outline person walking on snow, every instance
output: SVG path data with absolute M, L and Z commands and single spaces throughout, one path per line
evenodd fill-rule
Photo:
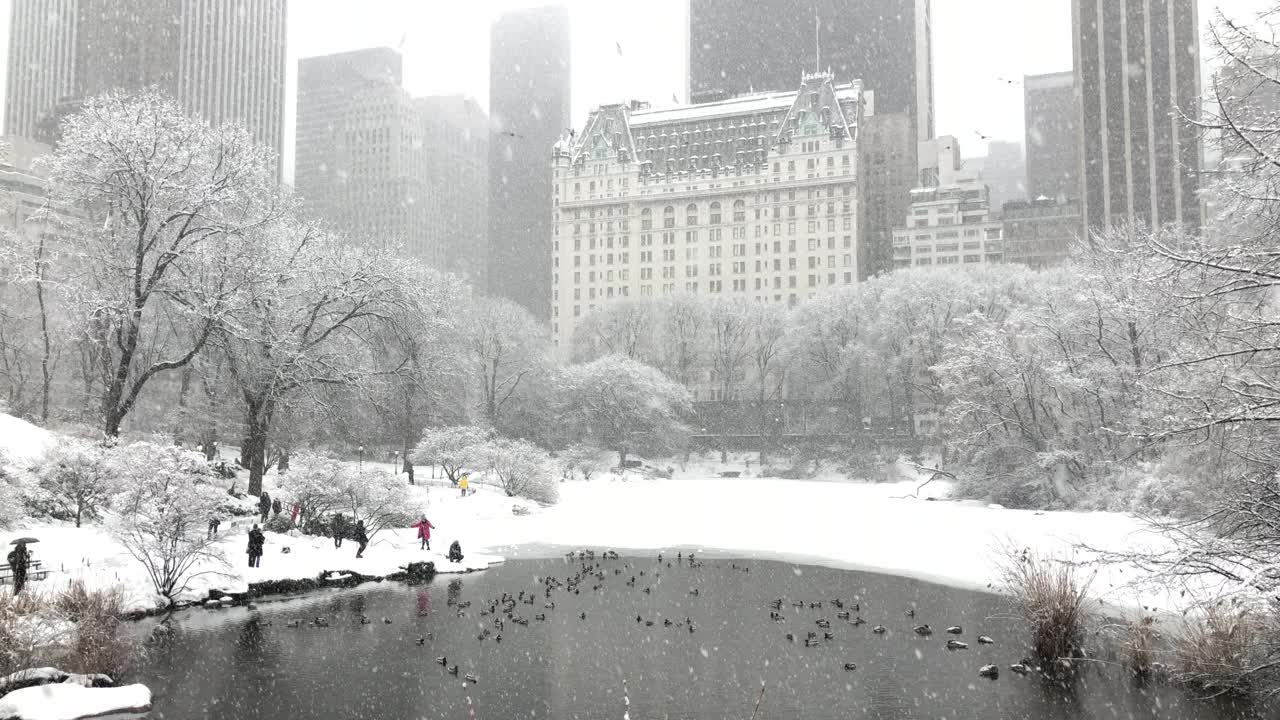
M 418 523 L 412 526 L 418 529 L 417 537 L 421 540 L 420 549 L 430 549 L 430 532 L 434 527 L 423 514 Z
M 341 513 L 336 513 L 331 523 L 331 532 L 334 542 L 335 548 L 340 548 L 346 532 L 346 521 Z
M 259 504 L 259 510 L 262 524 L 266 522 L 272 505 L 271 499 L 268 493 L 264 490 L 260 495 Z
M 461 487 L 461 496 L 463 497 L 467 496 L 469 487 L 469 478 L 467 474 L 463 474 L 460 479 L 459 484 L 460 489 Z
M 368 543 L 368 538 L 363 520 L 358 520 L 355 527 L 353 538 L 359 545 L 356 558 L 362 558 Z
M 259 567 L 265 541 L 265 537 L 256 523 L 248 533 L 248 546 L 247 551 L 248 555 L 249 567 Z
M 281 501 L 277 498 L 272 500 L 272 511 L 273 517 L 277 517 L 282 513 L 283 507 Z
M 19 541 L 13 550 L 8 553 L 7 560 L 13 578 L 14 596 L 20 594 L 25 587 L 30 556 L 25 542 Z

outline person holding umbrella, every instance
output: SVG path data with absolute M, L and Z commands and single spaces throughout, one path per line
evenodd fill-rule
M 26 583 L 27 573 L 30 557 L 26 544 L 37 541 L 32 538 L 22 538 L 11 542 L 16 547 L 8 553 L 7 560 L 13 579 L 15 596 L 22 592 Z

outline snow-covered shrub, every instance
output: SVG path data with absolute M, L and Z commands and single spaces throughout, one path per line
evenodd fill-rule
M 265 524 L 262 525 L 262 530 L 267 531 L 281 533 L 286 533 L 294 529 L 294 524 L 291 520 L 289 515 L 284 512 L 279 515 L 274 515 L 268 518 Z
M 112 529 L 113 534 L 131 556 L 144 566 L 157 594 L 172 605 L 195 577 L 217 572 L 226 565 L 226 560 L 207 537 L 208 522 L 225 496 L 203 456 L 179 447 L 141 442 L 116 449 L 109 458 L 123 489 L 113 503 L 118 515 Z
M 37 486 L 32 501 L 48 514 L 58 519 L 75 521 L 76 527 L 80 527 L 83 519 L 95 519 L 109 503 L 111 498 L 119 489 L 117 479 L 107 460 L 110 451 L 101 444 L 77 438 L 65 438 L 49 448 L 36 466 Z
M 603 456 L 604 451 L 597 447 L 591 445 L 579 443 L 570 446 L 558 454 L 558 459 L 563 470 L 569 480 L 579 476 L 584 480 L 590 480 L 592 475 L 607 466 L 607 462 Z
M 491 474 L 509 497 L 522 497 L 542 503 L 555 503 L 558 499 L 558 490 L 555 466 L 548 454 L 536 445 L 520 440 L 499 439 L 485 444 L 481 462 L 482 467 Z
M 132 633 L 121 633 L 122 616 L 126 609 L 125 591 L 120 586 L 95 590 L 88 589 L 81 580 L 75 580 L 54 598 L 54 605 L 64 618 L 75 625 L 75 639 L 70 645 L 70 653 L 58 663 L 63 670 L 75 673 L 103 673 L 115 678 L 121 677 L 141 659 L 143 648 Z
M 482 447 L 494 436 L 490 429 L 474 426 L 450 426 L 424 430 L 422 439 L 411 454 L 410 458 L 415 464 L 424 465 L 436 464 L 440 466 L 450 481 L 456 484 L 464 469 L 475 464 Z
M 1074 661 L 1086 656 L 1084 645 L 1087 635 L 1089 591 L 1093 576 L 1082 576 L 1074 563 L 1010 549 L 1003 560 L 1000 569 L 1004 585 L 1015 611 L 1027 624 L 1030 635 L 1030 648 L 1043 673 L 1052 677 L 1068 676 L 1075 672 Z
M 1203 613 L 1189 618 L 1173 641 L 1173 678 L 1181 684 L 1213 696 L 1230 695 L 1243 697 L 1263 688 L 1272 692 L 1280 678 L 1280 671 L 1275 664 L 1277 617 L 1273 608 L 1263 610 L 1237 600 L 1236 602 L 1219 602 L 1206 606 Z
M 340 488 L 339 500 L 335 508 L 349 516 L 351 525 L 358 521 L 364 521 L 366 533 L 370 540 L 381 530 L 388 527 L 408 527 L 421 509 L 409 507 L 408 486 L 404 476 L 376 470 L 369 470 L 363 472 L 347 473 Z
M 61 621 L 48 599 L 37 590 L 30 589 L 15 597 L 6 590 L 0 592 L 0 677 L 21 670 L 49 665 L 54 651 L 67 642 L 72 628 L 66 623 Z
M 344 464 L 326 456 L 301 451 L 290 458 L 290 471 L 277 477 L 276 492 L 287 508 L 295 504 L 300 508 L 298 523 L 305 531 L 311 523 L 322 521 L 323 517 L 340 508 L 343 502 L 342 491 L 348 485 L 350 472 Z
M 0 447 L 0 529 L 11 527 L 24 513 L 26 501 L 31 491 L 29 478 L 27 474 L 20 471 L 11 464 L 8 456 L 4 449 Z

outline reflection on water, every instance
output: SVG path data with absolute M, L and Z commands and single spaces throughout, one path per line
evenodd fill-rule
M 257 610 L 197 611 L 177 616 L 180 631 L 173 643 L 157 650 L 136 678 L 156 691 L 155 718 L 403 719 L 467 717 L 468 695 L 479 718 L 622 718 L 624 682 L 632 718 L 749 718 L 763 683 L 766 691 L 758 718 L 1015 719 L 1237 720 L 1264 716 L 1258 711 L 1201 702 L 1169 688 L 1134 689 L 1118 668 L 1102 665 L 1067 690 L 1005 672 L 994 683 L 976 676 L 981 665 L 996 662 L 1003 670 L 1025 654 L 1001 598 L 894 577 L 766 561 L 699 560 L 700 566 L 625 558 L 594 561 L 596 575 L 585 576 L 575 589 L 545 590 L 544 577 L 566 583 L 583 569 L 577 560 L 515 560 L 481 573 L 414 586 L 379 584 L 262 604 Z M 948 652 L 942 627 L 960 624 L 971 649 Z M 528 625 L 485 613 L 505 593 L 517 599 L 512 613 Z M 833 598 L 868 623 L 857 627 L 839 616 Z M 916 623 L 930 623 L 938 632 L 926 639 L 911 633 Z M 783 597 L 782 621 L 770 620 L 770 601 Z M 979 633 L 997 639 L 992 647 L 975 643 Z M 803 642 L 809 631 L 818 633 L 814 647 Z M 477 675 L 479 684 L 465 684 L 465 673 Z M 870 632 L 879 623 L 889 630 L 881 636 Z

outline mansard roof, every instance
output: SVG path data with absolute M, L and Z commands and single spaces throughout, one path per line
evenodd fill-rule
M 825 136 L 840 142 L 856 138 L 857 107 L 861 99 L 861 82 L 835 85 L 830 73 L 805 74 L 797 91 L 751 94 L 719 102 L 660 109 L 635 109 L 622 104 L 602 106 L 591 113 L 582 131 L 557 144 L 555 152 L 567 154 L 575 164 L 596 160 L 639 162 L 642 175 L 760 164 L 776 146 L 784 146 L 800 137 Z

